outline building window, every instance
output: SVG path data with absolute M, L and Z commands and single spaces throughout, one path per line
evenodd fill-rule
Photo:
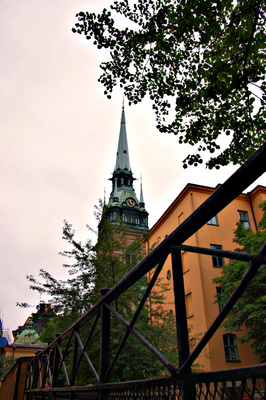
M 223 335 L 224 346 L 225 356 L 227 362 L 231 362 L 240 361 L 238 351 L 237 344 L 237 340 L 236 335 L 232 334 L 227 334 Z
M 218 218 L 216 214 L 215 216 L 210 219 L 207 223 L 209 225 L 214 225 L 218 226 Z
M 249 217 L 248 218 L 248 213 L 249 212 L 245 211 L 238 210 L 238 214 L 239 220 L 244 228 L 246 229 L 250 228 Z
M 213 266 L 213 267 L 218 268 L 222 267 L 224 265 L 224 261 L 222 257 L 218 256 L 212 256 Z M 215 249 L 222 250 L 222 246 L 221 245 L 211 244 L 210 247 L 211 249 Z
M 129 270 L 137 264 L 137 256 L 135 251 L 132 252 L 128 249 L 126 249 L 125 259 L 126 261 L 126 266 L 128 270 Z
M 185 298 L 186 310 L 187 318 L 189 318 L 193 317 L 194 314 L 192 300 L 192 294 L 191 292 L 187 294 L 186 293 Z
M 170 280 L 171 278 L 171 270 L 168 270 L 167 275 L 167 279 Z

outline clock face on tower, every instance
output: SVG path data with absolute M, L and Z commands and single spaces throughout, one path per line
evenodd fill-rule
M 127 201 L 127 205 L 131 207 L 133 207 L 135 204 L 135 200 L 131 198 L 128 198 Z

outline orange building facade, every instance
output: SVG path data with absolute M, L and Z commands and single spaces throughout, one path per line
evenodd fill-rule
M 219 306 L 215 301 L 215 297 L 219 289 L 213 282 L 214 278 L 220 276 L 222 265 L 228 261 L 220 257 L 215 257 L 183 251 L 182 256 L 184 283 L 185 289 L 187 320 L 191 337 L 197 337 L 205 333 L 219 313 Z M 212 219 L 188 240 L 184 244 L 192 246 L 207 248 L 213 247 L 225 250 L 233 250 L 237 247 L 233 240 L 236 223 L 240 221 L 245 227 L 250 227 L 253 231 L 257 231 L 257 226 L 262 216 L 262 212 L 257 206 L 266 199 L 266 187 L 258 186 L 247 194 L 242 194 L 216 216 Z M 201 365 L 204 371 L 214 371 L 258 364 L 258 360 L 253 354 L 248 344 L 241 344 L 236 342 L 237 332 L 226 333 L 223 327 L 218 329 L 196 362 Z M 188 184 L 150 230 L 147 239 L 147 248 L 151 248 L 154 243 L 161 241 L 168 235 L 201 205 L 216 189 L 214 188 L 192 184 Z M 163 280 L 169 283 L 170 291 L 166 292 L 166 306 L 169 311 L 174 313 L 174 305 L 171 257 L 169 256 L 160 275 Z

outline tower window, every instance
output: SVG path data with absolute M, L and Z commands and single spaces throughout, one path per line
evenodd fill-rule
M 238 210 L 238 214 L 239 220 L 244 228 L 246 229 L 250 228 L 249 217 L 248 218 L 248 213 L 249 212 L 245 211 Z
M 119 214 L 115 211 L 114 211 L 110 213 L 110 219 L 111 221 L 115 221 L 119 219 Z
M 225 356 L 227 362 L 231 362 L 240 361 L 238 351 L 237 344 L 237 340 L 236 335 L 232 334 L 224 334 L 223 337 L 224 346 Z
M 142 224 L 145 225 L 147 224 L 147 217 L 144 217 L 142 220 Z
M 222 267 L 224 265 L 224 261 L 222 257 L 218 256 L 212 256 L 213 266 L 213 267 L 218 268 Z M 222 246 L 220 245 L 212 244 L 211 243 L 210 248 L 215 249 L 222 250 Z
M 124 216 L 124 221 L 131 224 L 137 224 L 139 221 L 136 214 L 132 213 L 125 213 Z
M 128 270 L 132 268 L 132 267 L 136 265 L 137 261 L 137 256 L 135 251 L 131 252 L 130 251 L 129 249 L 126 249 L 126 253 L 125 257 L 126 261 L 126 266 Z

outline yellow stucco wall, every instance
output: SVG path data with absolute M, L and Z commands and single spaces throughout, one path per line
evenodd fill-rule
M 17 346 L 14 344 L 15 345 L 5 347 L 5 353 L 6 357 L 10 356 L 11 357 L 17 358 L 24 357 L 30 357 L 30 356 L 34 357 L 36 353 L 36 352 L 44 350 L 44 348 L 34 347 L 29 347 Z
M 221 268 L 213 268 L 212 257 L 183 251 L 182 256 L 188 325 L 190 326 L 192 337 L 205 333 L 218 314 L 219 310 L 218 304 L 214 304 L 216 292 L 216 287 L 213 283 L 213 279 L 221 274 Z M 201 247 L 210 248 L 210 244 L 222 245 L 223 250 L 234 250 L 236 245 L 232 240 L 234 236 L 233 232 L 239 219 L 237 210 L 247 211 L 251 227 L 254 231 L 256 226 L 254 220 L 253 213 L 258 222 L 263 213 L 257 209 L 259 203 L 266 200 L 266 188 L 260 186 L 253 190 L 250 195 L 242 194 L 218 214 L 218 226 L 206 224 L 184 244 Z M 147 242 L 147 247 L 151 248 L 156 241 L 161 241 L 178 226 L 212 194 L 215 189 L 196 185 L 188 184 L 150 231 Z M 257 364 L 258 360 L 253 355 L 248 345 L 238 344 L 240 362 L 227 362 L 225 358 L 223 339 L 224 329 L 220 327 L 196 362 L 201 364 L 205 371 L 210 371 L 233 368 Z M 172 277 L 168 281 L 167 276 L 171 270 L 171 257 L 169 256 L 164 266 L 160 276 L 164 280 L 169 283 L 171 290 L 166 293 L 165 308 L 174 310 L 173 297 L 173 284 Z

